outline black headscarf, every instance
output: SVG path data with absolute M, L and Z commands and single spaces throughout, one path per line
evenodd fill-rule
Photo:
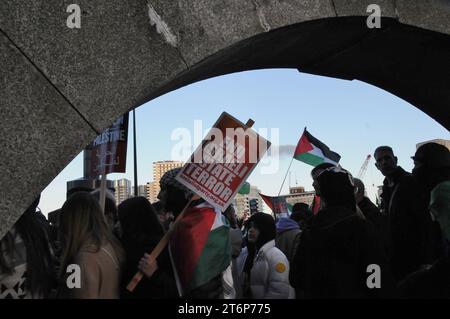
M 264 213 L 256 213 L 249 218 L 248 223 L 249 227 L 253 226 L 255 228 L 259 230 L 259 234 L 256 243 L 248 243 L 247 247 L 248 253 L 244 267 L 244 272 L 249 274 L 253 266 L 253 262 L 256 252 L 265 244 L 270 241 L 275 239 L 276 235 L 276 227 L 275 222 L 272 216 Z
M 129 251 L 134 248 L 137 243 L 140 246 L 146 247 L 149 249 L 156 245 L 163 236 L 164 234 L 164 230 L 153 207 L 147 199 L 143 197 L 134 197 L 126 200 L 119 205 L 118 212 L 120 222 L 122 229 L 122 242 L 126 251 Z
M 345 170 L 339 167 L 332 167 L 324 171 L 318 176 L 317 181 L 320 188 L 321 199 L 323 199 L 327 207 L 338 206 L 343 206 L 355 212 L 356 211 L 355 188 L 351 174 Z
M 445 181 L 450 180 L 450 151 L 445 146 L 435 143 L 428 143 L 419 147 L 413 157 L 414 161 L 419 163 L 422 165 L 413 169 L 412 174 L 423 190 L 427 193 L 428 197 L 433 188 L 440 183 Z

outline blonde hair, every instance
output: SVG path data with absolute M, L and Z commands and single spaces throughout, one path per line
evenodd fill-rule
M 93 252 L 98 252 L 104 244 L 110 243 L 113 247 L 117 254 L 121 254 L 122 250 L 120 245 L 113 235 L 107 223 L 98 201 L 91 195 L 87 192 L 77 192 L 70 197 L 63 205 L 59 218 L 59 235 L 62 246 L 60 277 L 65 275 L 67 266 L 72 263 L 83 247 L 87 245 L 93 248 Z

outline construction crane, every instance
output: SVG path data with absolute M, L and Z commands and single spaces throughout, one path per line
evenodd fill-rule
M 362 180 L 367 170 L 369 162 L 370 162 L 371 157 L 370 153 L 366 158 L 362 166 L 361 167 L 359 172 L 357 176 L 358 179 Z

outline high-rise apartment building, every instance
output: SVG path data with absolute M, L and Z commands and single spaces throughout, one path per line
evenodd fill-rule
M 147 197 L 147 185 L 139 185 L 138 188 L 137 196 Z M 135 194 L 134 187 L 133 185 L 132 190 L 131 196 L 134 196 Z
M 125 200 L 132 196 L 131 189 L 131 181 L 127 179 L 119 179 L 121 180 L 116 180 L 114 181 L 115 195 L 116 205 L 118 205 Z
M 156 195 L 154 194 L 156 193 L 154 189 L 155 182 L 148 182 L 146 185 L 146 198 L 152 203 L 158 201 L 157 197 L 157 193 Z
M 248 195 L 243 195 L 238 193 L 235 197 L 234 201 L 236 217 L 239 219 L 242 219 L 245 213 L 250 211 L 249 206 L 249 200 Z

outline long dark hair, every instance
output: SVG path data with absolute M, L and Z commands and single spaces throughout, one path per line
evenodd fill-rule
M 158 269 L 152 277 L 143 281 L 131 295 L 125 288 L 126 286 L 136 272 L 138 263 L 145 253 L 150 253 L 158 243 L 164 235 L 164 229 L 152 204 L 145 197 L 134 197 L 126 200 L 121 203 L 118 208 L 119 219 L 122 227 L 122 236 L 121 241 L 126 253 L 126 261 L 123 273 L 121 287 L 122 293 L 120 298 L 136 298 L 140 299 L 167 298 L 171 298 L 177 294 L 175 282 L 171 273 L 170 257 L 166 249 L 157 257 Z
M 136 243 L 146 246 L 155 246 L 164 235 L 164 229 L 158 218 L 155 210 L 148 200 L 143 197 L 134 197 L 126 200 L 119 205 L 118 214 L 122 229 L 122 243 L 127 252 L 129 247 L 131 250 Z
M 45 223 L 45 218 L 35 211 L 40 199 L 40 195 L 17 221 L 15 227 L 16 233 L 22 238 L 26 251 L 26 273 L 25 288 L 34 296 L 40 296 L 47 297 L 55 283 L 54 261 L 49 242 L 47 230 Z M 9 232 L 2 240 L 3 245 L 6 253 L 10 256 L 14 255 L 15 241 L 15 237 L 13 233 Z M 0 268 L 2 272 L 13 273 L 13 265 L 8 264 L 4 258 L 3 254 L 0 252 Z

